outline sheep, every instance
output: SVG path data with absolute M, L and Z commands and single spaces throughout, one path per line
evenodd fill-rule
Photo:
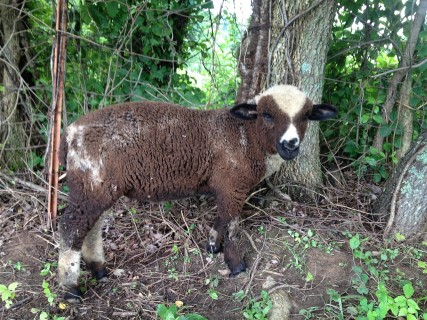
M 60 249 L 58 263 L 59 284 L 65 289 L 65 300 L 78 301 L 81 296 L 78 287 L 81 257 L 85 261 L 87 267 L 98 280 L 106 276 L 105 261 L 102 243 L 102 213 L 109 208 L 122 196 L 145 201 L 164 201 L 183 198 L 198 194 L 209 193 L 215 197 L 218 214 L 209 233 L 207 249 L 211 254 L 224 250 L 224 258 L 232 276 L 246 270 L 246 263 L 233 252 L 235 247 L 229 241 L 221 247 L 233 220 L 240 215 L 245 199 L 252 188 L 279 169 L 283 161 L 293 159 L 298 155 L 300 144 L 304 137 L 309 120 L 323 120 L 333 117 L 337 112 L 336 107 L 326 104 L 313 104 L 297 87 L 277 84 L 255 98 L 253 103 L 238 104 L 230 109 L 212 110 L 196 110 L 182 107 L 169 103 L 145 101 L 119 104 L 95 111 L 84 116 L 69 126 L 61 139 L 60 160 L 67 168 L 67 182 L 69 190 L 69 203 L 59 220 Z

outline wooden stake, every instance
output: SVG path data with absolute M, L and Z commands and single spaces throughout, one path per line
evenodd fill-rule
M 53 91 L 50 140 L 48 145 L 49 151 L 49 181 L 48 204 L 48 226 L 55 230 L 56 228 L 58 189 L 59 148 L 62 110 L 62 105 L 64 98 L 65 59 L 66 53 L 66 36 L 67 0 L 58 0 L 56 15 L 56 38 L 54 43 L 52 73 Z

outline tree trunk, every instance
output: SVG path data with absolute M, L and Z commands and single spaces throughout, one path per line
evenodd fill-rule
M 388 223 L 384 233 L 384 238 L 395 237 L 399 234 L 404 236 L 406 240 L 421 237 L 427 240 L 427 196 L 427 186 L 426 182 L 427 172 L 427 132 L 424 132 L 417 141 L 411 147 L 407 155 L 401 160 L 397 169 L 387 182 L 381 195 L 375 202 L 373 206 L 373 211 L 388 217 Z
M 292 84 L 303 90 L 314 103 L 320 103 L 324 81 L 323 74 L 335 8 L 335 0 L 311 1 L 285 0 L 261 1 L 253 1 L 254 10 L 247 36 L 242 42 L 239 67 L 243 81 L 237 97 L 237 102 L 247 101 L 262 90 L 275 84 Z M 322 185 L 321 165 L 319 158 L 319 144 L 318 123 L 311 123 L 309 127 L 299 155 L 295 160 L 286 162 L 280 171 L 274 178 L 274 184 L 285 184 L 289 186 L 288 193 L 292 199 L 303 202 L 311 202 L 315 199 L 316 189 Z
M 0 0 L 0 76 L 1 84 L 4 88 L 0 92 L 0 167 L 6 166 L 12 169 L 19 169 L 25 165 L 25 150 L 28 138 L 25 131 L 24 122 L 20 114 L 19 94 L 23 85 L 23 81 L 20 72 L 19 64 L 23 50 L 21 46 L 20 36 L 22 36 L 23 25 L 20 14 L 23 5 L 23 1 L 9 0 Z

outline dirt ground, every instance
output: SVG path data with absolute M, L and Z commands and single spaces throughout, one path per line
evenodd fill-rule
M 359 233 L 368 237 L 374 245 L 380 243 L 380 232 L 385 223 L 364 214 L 370 194 L 354 190 L 342 196 L 354 202 L 349 204 L 339 200 L 341 195 L 334 195 L 329 201 L 310 207 L 287 203 L 275 199 L 262 208 L 249 202 L 245 208 L 239 232 L 239 244 L 244 252 L 249 271 L 234 278 L 229 277 L 221 254 L 214 256 L 207 254 L 205 248 L 207 234 L 216 211 L 214 200 L 207 197 L 190 199 L 163 204 L 140 204 L 123 198 L 109 211 L 105 218 L 104 241 L 109 276 L 107 280 L 97 283 L 82 267 L 81 288 L 85 292 L 82 304 L 68 304 L 61 300 L 62 293 L 56 282 L 56 265 L 58 250 L 57 234 L 46 230 L 45 210 L 40 197 L 23 194 L 20 199 L 12 198 L 0 202 L 0 284 L 19 283 L 12 308 L 8 310 L 1 306 L 0 319 L 39 319 L 42 311 L 47 312 L 52 317 L 67 317 L 71 319 L 157 319 L 156 306 L 161 303 L 169 305 L 181 300 L 184 304 L 183 313 L 195 312 L 211 320 L 243 320 L 242 313 L 250 299 L 260 299 L 263 288 L 270 293 L 285 292 L 290 306 L 290 319 L 328 319 L 326 308 L 335 308 L 326 290 L 333 289 L 343 294 L 352 294 L 356 292 L 352 285 L 353 267 L 357 264 L 348 245 L 348 238 L 342 232 Z M 392 266 L 423 283 L 427 283 L 426 275 L 411 267 L 403 257 Z M 42 287 L 43 280 L 48 283 L 48 290 L 56 296 L 51 306 Z M 236 293 L 244 291 L 245 297 L 241 302 Z

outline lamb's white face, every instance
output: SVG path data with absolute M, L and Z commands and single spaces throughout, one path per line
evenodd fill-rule
M 307 98 L 305 94 L 293 86 L 287 85 L 277 85 L 267 90 L 255 98 L 256 104 L 244 103 L 237 105 L 229 111 L 234 117 L 245 120 L 256 120 L 255 124 L 258 137 L 258 141 L 262 149 L 266 151 L 268 155 L 274 155 L 278 153 L 283 160 L 292 160 L 298 155 L 300 145 L 305 135 L 308 125 L 309 120 L 324 120 L 333 117 L 337 112 L 336 108 L 330 105 L 324 104 L 315 105 Z
M 273 144 L 271 148 L 275 150 L 284 160 L 290 160 L 296 157 L 299 152 L 299 147 L 308 125 L 308 115 L 312 108 L 312 104 L 302 92 L 295 87 L 287 85 L 280 85 L 272 87 L 256 98 L 257 105 L 258 119 L 261 123 L 260 126 L 264 127 L 264 129 L 270 137 L 268 141 Z

